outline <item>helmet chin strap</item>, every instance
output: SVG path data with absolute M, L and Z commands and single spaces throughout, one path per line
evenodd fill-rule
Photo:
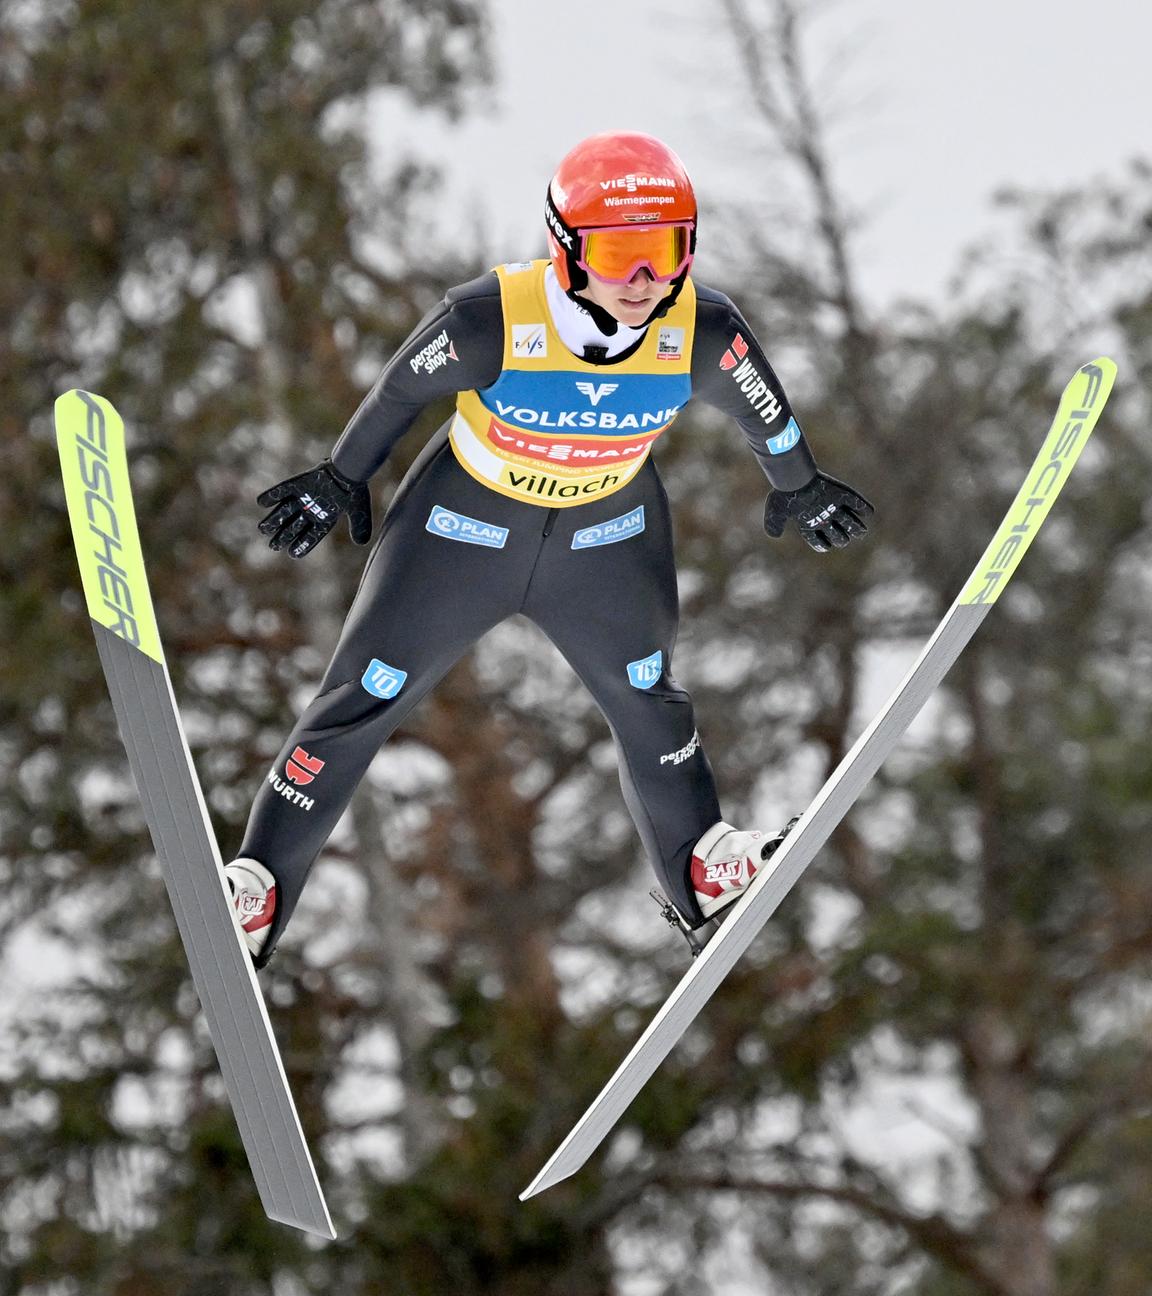
M 570 262 L 569 267 L 569 277 L 573 285 L 565 291 L 567 296 L 590 315 L 598 330 L 607 337 L 615 336 L 620 322 L 600 305 L 579 294 L 579 288 L 587 287 L 588 275 Z M 673 291 L 659 301 L 648 317 L 641 324 L 630 326 L 636 328 L 646 328 L 655 320 L 663 316 L 677 300 L 689 273 L 687 269 L 673 283 Z M 577 276 L 580 282 L 577 286 Z

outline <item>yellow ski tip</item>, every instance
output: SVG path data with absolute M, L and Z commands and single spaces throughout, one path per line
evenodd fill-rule
M 1110 357 L 1101 357 L 1081 366 L 1066 387 L 1050 431 L 1017 496 L 959 598 L 959 604 L 989 604 L 996 601 L 1019 564 L 1069 476 L 1097 422 L 1111 392 L 1118 368 Z
M 109 400 L 81 389 L 73 389 L 58 397 L 54 404 L 54 418 L 68 510 L 90 618 L 156 661 L 163 662 L 163 653 L 147 582 L 131 494 L 122 421 Z

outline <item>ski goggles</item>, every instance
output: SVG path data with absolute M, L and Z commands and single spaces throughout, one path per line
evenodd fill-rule
M 577 231 L 580 242 L 580 255 L 577 262 L 580 268 L 604 281 L 612 283 L 628 283 L 640 269 L 645 269 L 657 282 L 668 282 L 678 277 L 688 266 L 692 258 L 692 221 L 654 225 L 582 229 Z

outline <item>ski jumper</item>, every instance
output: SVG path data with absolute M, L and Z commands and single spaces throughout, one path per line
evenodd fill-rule
M 426 403 L 457 392 L 456 414 L 429 441 L 395 493 L 318 694 L 300 718 L 257 794 L 240 854 L 264 863 L 277 879 L 277 912 L 261 963 L 270 955 L 299 897 L 309 870 L 377 750 L 441 677 L 493 626 L 518 613 L 533 621 L 557 647 L 597 702 L 615 739 L 622 791 L 650 862 L 670 898 L 692 926 L 703 921 L 687 878 L 692 846 L 721 816 L 712 771 L 699 739 L 691 699 L 670 673 L 679 615 L 668 499 L 650 456 L 651 447 L 693 394 L 735 416 L 772 485 L 791 491 L 811 480 L 816 466 L 777 380 L 736 307 L 723 295 L 687 282 L 676 303 L 647 328 L 601 338 L 587 320 L 567 320 L 567 346 L 554 318 L 569 307 L 558 304 L 548 261 L 510 264 L 452 291 L 406 340 L 332 451 L 333 464 L 348 477 L 366 482 Z M 574 354 L 573 327 L 598 338 Z

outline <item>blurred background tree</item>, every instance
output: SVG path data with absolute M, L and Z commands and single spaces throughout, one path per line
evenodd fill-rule
M 490 76 L 485 9 L 478 3 L 174 3 L 155 13 L 115 0 L 5 7 L 0 28 L 0 225 L 14 254 L 0 263 L 4 459 L 0 783 L 0 946 L 10 975 L 38 970 L 35 1000 L 5 1004 L 0 1052 L 0 1292 L 5 1296 L 364 1293 L 694 1296 L 719 1290 L 933 1296 L 1143 1296 L 1152 1274 L 1140 1210 L 1149 1190 L 1149 877 L 1143 852 L 1152 805 L 1147 447 L 1141 443 L 1152 338 L 1147 252 L 1152 196 L 1146 167 L 1100 188 L 1015 197 L 1017 244 L 978 249 L 960 267 L 956 307 L 868 311 L 853 271 L 856 219 L 837 190 L 804 49 L 805 10 L 786 1 L 722 4 L 788 221 L 713 208 L 709 228 L 761 232 L 731 263 L 731 287 L 785 377 L 823 465 L 871 495 L 880 513 L 871 541 L 830 559 L 761 536 L 762 479 L 730 425 L 690 409 L 658 454 L 677 515 L 684 623 L 675 672 L 692 690 L 730 819 L 777 823 L 803 807 L 952 599 L 1033 455 L 1067 375 L 1106 342 L 1122 364 L 1120 391 L 1045 534 L 948 685 L 692 1033 L 627 1115 L 605 1154 L 573 1181 L 522 1207 L 515 1196 L 594 1094 L 685 965 L 685 952 L 642 897 L 651 883 L 618 791 L 610 734 L 560 658 L 532 627 L 514 620 L 487 637 L 382 753 L 320 863 L 288 939 L 262 979 L 342 1238 L 323 1246 L 263 1220 L 202 1028 L 82 613 L 49 420 L 53 396 L 77 384 L 107 393 L 124 413 L 153 592 L 188 730 L 225 855 L 238 843 L 253 790 L 330 652 L 363 558 L 341 534 L 290 570 L 254 533 L 259 489 L 321 457 L 398 341 L 447 286 L 520 249 L 440 248 L 424 236 L 439 190 L 417 147 L 378 128 L 400 101 L 452 116 L 477 103 Z M 445 411 L 431 409 L 375 485 L 378 506 Z

